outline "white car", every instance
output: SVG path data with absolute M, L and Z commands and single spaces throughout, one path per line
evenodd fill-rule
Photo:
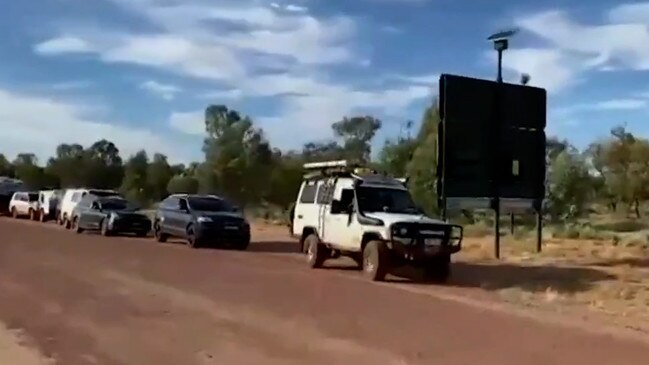
M 39 204 L 39 218 L 42 223 L 51 219 L 56 219 L 59 206 L 60 195 L 60 191 L 56 190 L 44 190 L 39 192 L 39 196 L 38 200 Z
M 91 194 L 99 197 L 112 196 L 119 196 L 119 193 L 113 190 L 94 189 L 82 188 L 78 188 L 74 189 L 66 189 L 59 205 L 59 213 L 58 220 L 59 224 L 64 225 L 66 229 L 71 229 L 71 218 L 74 209 L 84 196 Z
M 36 220 L 38 217 L 39 207 L 38 200 L 39 194 L 36 192 L 17 192 L 13 194 L 13 195 L 9 203 L 9 210 L 12 216 L 15 218 L 27 216 L 32 220 Z
M 396 266 L 410 265 L 423 268 L 427 277 L 439 281 L 445 281 L 450 275 L 450 256 L 460 251 L 463 232 L 462 227 L 428 217 L 414 203 L 404 181 L 358 168 L 345 161 L 328 162 L 305 164 L 305 169 L 313 171 L 303 180 L 292 217 L 292 234 L 300 238 L 301 251 L 306 253 L 308 265 L 313 268 L 321 267 L 325 260 L 343 255 L 353 258 L 371 280 L 382 280 Z

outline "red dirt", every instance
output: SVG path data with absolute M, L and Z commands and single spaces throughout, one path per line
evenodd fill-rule
M 106 238 L 91 234 L 76 235 L 53 225 L 0 218 L 0 319 L 8 328 L 21 331 L 31 346 L 60 364 L 154 364 L 158 365 L 199 364 L 467 364 L 475 365 L 547 364 L 645 364 L 649 355 L 649 346 L 642 342 L 527 318 L 435 296 L 435 292 L 460 294 L 469 288 L 460 287 L 451 289 L 410 284 L 375 284 L 364 281 L 354 270 L 309 270 L 295 251 L 295 244 L 283 238 L 282 232 L 257 231 L 250 251 L 191 250 L 181 244 L 159 244 L 152 240 L 121 237 Z

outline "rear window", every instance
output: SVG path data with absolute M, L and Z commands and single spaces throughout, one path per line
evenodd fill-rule
M 314 182 L 308 182 L 304 187 L 301 194 L 300 199 L 300 203 L 305 204 L 313 204 L 315 201 L 317 186 Z

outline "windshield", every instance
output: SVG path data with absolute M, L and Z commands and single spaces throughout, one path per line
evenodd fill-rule
M 101 201 L 101 205 L 102 209 L 107 210 L 132 210 L 137 209 L 127 201 L 125 200 L 112 199 L 110 200 L 105 200 Z
M 361 211 L 366 212 L 382 212 L 397 213 L 412 214 L 419 213 L 419 210 L 416 206 L 407 190 L 387 188 L 365 187 L 360 187 L 356 189 L 358 203 Z
M 216 198 L 198 197 L 192 197 L 188 199 L 188 203 L 189 207 L 193 210 L 199 211 L 214 212 L 232 212 L 234 209 L 229 203 L 224 200 Z
M 39 195 L 36 193 L 30 193 L 28 194 L 29 196 L 29 201 L 32 202 L 38 201 Z

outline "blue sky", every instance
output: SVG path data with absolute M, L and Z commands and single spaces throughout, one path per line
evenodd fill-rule
M 224 104 L 250 115 L 265 132 L 273 145 L 284 149 L 300 147 L 305 142 L 332 138 L 330 124 L 345 115 L 370 114 L 380 117 L 385 123 L 375 142 L 378 148 L 385 139 L 398 135 L 401 125 L 408 119 L 418 122 L 424 109 L 436 92 L 438 75 L 443 72 L 490 78 L 495 76 L 494 52 L 485 38 L 494 31 L 515 25 L 521 29 L 505 55 L 505 78 L 514 83 L 523 72 L 531 75 L 531 84 L 548 88 L 549 134 L 566 137 L 581 148 L 596 138 L 605 137 L 612 126 L 625 122 L 630 130 L 642 136 L 649 136 L 649 38 L 649 2 L 624 3 L 598 0 L 579 2 L 564 0 L 545 1 L 435 0 L 32 0 L 28 1 L 3 1 L 0 5 L 0 152 L 12 158 L 18 152 L 35 151 L 43 163 L 63 141 L 87 144 L 104 137 L 114 141 L 126 156 L 142 148 L 167 154 L 171 160 L 183 162 L 202 158 L 202 112 L 209 103 Z

